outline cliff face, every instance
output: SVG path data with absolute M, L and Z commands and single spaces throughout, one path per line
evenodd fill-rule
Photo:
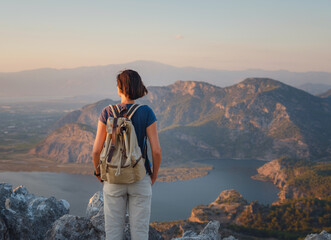
M 266 181 L 270 181 L 274 183 L 280 190 L 278 194 L 279 198 L 282 200 L 295 198 L 306 197 L 309 195 L 302 191 L 294 185 L 289 183 L 289 179 L 294 173 L 294 177 L 301 175 L 299 171 L 291 171 L 291 176 L 289 173 L 288 168 L 281 163 L 281 159 L 275 159 L 265 164 L 261 167 L 257 169 L 258 173 L 257 175 L 253 176 L 254 179 L 259 180 Z
M 273 160 L 263 165 L 257 169 L 258 175 L 254 176 L 255 179 L 259 180 L 263 180 L 272 181 L 273 183 L 274 184 L 280 188 L 284 187 L 286 183 L 288 177 L 285 171 L 285 167 L 280 164 L 279 160 Z
M 69 123 L 54 131 L 45 139 L 33 149 L 31 153 L 34 153 L 38 156 L 46 158 L 53 159 L 59 162 L 66 163 L 72 162 L 81 163 L 87 163 L 92 161 L 92 152 L 93 144 L 95 136 L 95 130 L 90 127 L 91 126 L 81 124 L 73 123 Z
M 217 87 L 203 82 L 179 81 L 174 84 L 164 87 L 150 87 L 148 95 L 138 102 L 150 105 L 156 114 L 158 121 L 159 136 L 165 165 L 178 164 L 178 162 L 215 158 L 249 158 L 270 160 L 285 155 L 291 157 L 315 160 L 330 160 L 331 152 L 331 126 L 329 122 L 331 118 L 331 103 L 326 99 L 311 95 L 301 90 L 294 88 L 275 80 L 263 78 L 249 78 L 235 85 L 224 88 Z M 80 110 L 70 113 L 62 118 L 55 126 L 60 127 L 68 123 L 74 123 L 85 124 L 95 129 L 99 115 L 103 107 L 115 103 L 110 100 L 104 100 L 87 106 Z M 61 160 L 45 151 L 43 156 L 65 162 L 70 161 L 67 159 Z M 87 162 L 91 159 L 87 157 L 83 160 L 77 156 L 73 156 L 80 161 Z M 36 149 L 36 153 L 41 148 L 50 149 L 50 146 L 41 147 L 41 143 Z M 50 139 L 42 143 L 51 145 L 52 141 Z

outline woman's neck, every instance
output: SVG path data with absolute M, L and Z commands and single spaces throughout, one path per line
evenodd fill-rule
M 121 103 L 128 104 L 134 104 L 134 100 L 132 100 L 124 96 L 121 96 Z

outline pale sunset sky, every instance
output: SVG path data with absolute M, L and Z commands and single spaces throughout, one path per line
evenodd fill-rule
M 282 69 L 301 72 L 312 71 L 322 71 L 331 72 L 331 0 L 325 0 L 230 0 L 226 1 L 218 0 L 212 1 L 204 0 L 166 0 L 162 1 L 152 0 L 121 1 L 101 0 L 94 1 L 88 0 L 30 0 L 1 0 L 0 5 L 0 72 L 10 72 L 40 68 L 66 68 L 125 63 L 138 60 L 152 60 L 180 67 L 189 66 L 227 70 L 240 70 L 253 69 L 278 70 Z

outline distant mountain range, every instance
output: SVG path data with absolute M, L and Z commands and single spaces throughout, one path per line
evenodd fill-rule
M 82 67 L 70 69 L 54 69 L 48 68 L 9 73 L 0 73 L 0 98 L 23 98 L 32 97 L 42 99 L 58 97 L 86 96 L 84 97 L 99 95 L 102 100 L 102 96 L 117 97 L 116 92 L 116 76 L 120 70 L 131 68 L 137 70 L 141 75 L 144 81 L 147 86 L 165 86 L 173 83 L 179 80 L 204 81 L 217 86 L 222 87 L 230 86 L 239 82 L 248 77 L 259 77 L 276 79 L 285 83 L 305 90 L 313 94 L 319 94 L 331 88 L 331 73 L 325 72 L 292 72 L 283 70 L 277 71 L 269 71 L 256 69 L 237 71 L 231 71 L 199 68 L 187 67 L 177 67 L 156 62 L 150 61 L 137 61 L 125 64 L 114 64 L 103 66 Z
M 225 88 L 218 87 L 204 82 L 186 81 L 180 81 L 165 87 L 148 87 L 149 94 L 139 102 L 150 105 L 154 110 L 158 119 L 159 134 L 165 166 L 178 164 L 183 162 L 200 159 L 221 158 L 260 159 L 271 160 L 281 156 L 285 156 L 315 160 L 331 160 L 331 103 L 328 99 L 315 96 L 275 80 L 262 78 L 249 78 L 239 83 Z M 106 99 L 67 114 L 55 124 L 53 132 L 32 151 L 37 155 L 63 162 L 91 162 L 91 154 L 87 154 L 92 148 L 98 117 L 102 109 L 109 104 L 115 104 L 112 100 Z
M 331 89 L 327 90 L 329 91 L 323 92 L 323 93 L 318 95 L 319 97 L 326 98 L 331 98 Z

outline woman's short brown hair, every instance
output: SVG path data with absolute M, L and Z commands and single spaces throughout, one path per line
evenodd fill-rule
M 149 92 L 143 83 L 140 76 L 136 71 L 132 70 L 125 70 L 123 71 L 117 75 L 117 85 L 122 93 L 127 97 L 132 100 L 135 100 L 144 96 Z

